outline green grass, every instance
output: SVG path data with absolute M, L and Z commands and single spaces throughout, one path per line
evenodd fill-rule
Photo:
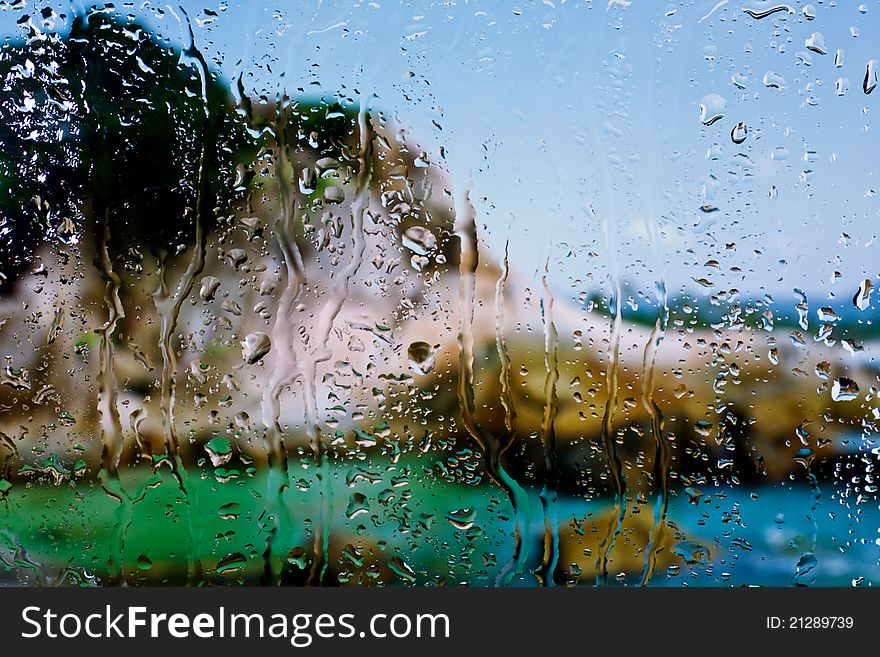
M 332 469 L 333 505 L 329 575 L 364 583 L 381 579 L 390 584 L 408 582 L 386 566 L 396 557 L 412 567 L 420 583 L 440 574 L 469 581 L 489 576 L 484 558 L 473 560 L 472 556 L 498 552 L 504 562 L 511 545 L 508 502 L 494 487 L 465 485 L 444 481 L 435 474 L 433 460 L 425 456 L 391 463 L 336 463 Z M 123 576 L 130 583 L 185 583 L 191 540 L 189 513 L 193 514 L 197 546 L 195 553 L 205 583 L 257 583 L 265 565 L 263 556 L 272 523 L 265 518 L 268 478 L 264 470 L 239 471 L 208 467 L 188 472 L 186 497 L 166 467 L 155 474 L 146 468 L 131 468 L 121 474 L 121 482 L 133 504 L 122 551 Z M 0 502 L 0 524 L 6 531 L 7 552 L 17 544 L 45 573 L 56 577 L 63 572 L 96 574 L 99 582 L 106 582 L 111 559 L 119 554 L 115 529 L 124 523 L 126 507 L 107 495 L 98 480 L 73 478 L 56 485 L 49 481 L 15 481 Z M 272 558 L 274 568 L 298 569 L 288 554 L 298 547 L 308 561 L 313 550 L 311 530 L 322 504 L 312 470 L 290 461 L 290 485 L 283 497 L 288 520 L 281 523 Z M 476 524 L 468 530 L 457 529 L 446 517 L 462 509 L 476 509 Z M 349 518 L 346 512 L 365 509 Z

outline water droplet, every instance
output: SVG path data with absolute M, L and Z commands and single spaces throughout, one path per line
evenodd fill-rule
M 404 246 L 419 255 L 426 256 L 435 251 L 437 246 L 437 241 L 435 236 L 429 229 L 419 226 L 412 226 L 403 231 L 402 240 Z
M 219 437 L 215 437 L 203 445 L 214 467 L 219 467 L 228 463 L 232 456 L 232 448 L 229 440 Z
M 863 89 L 865 94 L 870 94 L 876 87 L 878 83 L 878 75 L 880 75 L 880 63 L 877 59 L 872 59 L 867 62 L 865 75 L 863 83 Z
M 223 573 L 232 572 L 243 568 L 247 563 L 247 559 L 245 555 L 239 552 L 233 552 L 219 560 L 216 567 L 217 573 Z
M 688 499 L 689 503 L 694 505 L 699 504 L 700 499 L 703 495 L 702 491 L 694 487 L 690 486 L 691 487 L 686 487 L 684 491 Z
M 469 529 L 473 526 L 476 519 L 476 513 L 475 509 L 460 509 L 446 514 L 446 518 L 450 523 L 454 527 L 461 530 L 465 530 Z
M 702 420 L 697 420 L 694 424 L 694 429 L 696 433 L 702 436 L 707 437 L 711 435 L 713 426 L 712 423 Z
M 388 565 L 390 570 L 401 579 L 408 583 L 412 583 L 416 581 L 415 573 L 410 566 L 399 557 L 396 555 L 389 560 Z
M 852 356 L 853 356 L 857 353 L 865 351 L 864 345 L 855 341 L 855 340 L 851 338 L 847 338 L 840 341 L 845 350 Z
M 771 158 L 775 161 L 784 161 L 790 158 L 790 151 L 783 147 L 778 147 L 773 150 L 771 154 Z
M 254 364 L 260 361 L 271 349 L 271 341 L 268 335 L 263 332 L 254 332 L 246 336 L 244 340 L 240 342 L 242 349 L 242 357 L 245 362 L 249 364 Z
M 864 279 L 860 284 L 858 292 L 853 296 L 853 303 L 858 310 L 865 310 L 871 305 L 871 297 L 874 285 L 870 279 Z
M 859 388 L 855 381 L 846 377 L 838 377 L 832 384 L 831 396 L 834 401 L 851 401 L 858 397 Z
M 301 570 L 306 570 L 308 563 L 308 555 L 306 550 L 300 546 L 294 546 L 289 552 L 287 556 L 287 562 L 295 566 Z
M 827 54 L 827 50 L 825 44 L 824 37 L 821 32 L 813 32 L 805 41 L 805 47 L 809 50 L 818 54 L 823 55 Z
M 803 447 L 796 451 L 793 458 L 796 462 L 806 468 L 810 467 L 813 461 L 815 455 L 813 450 L 807 447 Z
M 820 307 L 817 312 L 818 317 L 821 321 L 826 322 L 835 322 L 839 320 L 839 317 L 832 307 Z
M 410 344 L 407 351 L 410 366 L 417 374 L 428 374 L 434 369 L 436 356 L 434 347 L 423 341 L 417 341 Z
M 699 543 L 688 540 L 677 542 L 672 548 L 671 552 L 676 555 L 681 557 L 687 565 L 695 565 L 701 563 L 708 563 L 711 553 L 708 547 Z
M 205 276 L 201 281 L 199 293 L 201 299 L 206 302 L 214 299 L 221 282 L 219 278 L 212 276 Z
M 748 128 L 745 122 L 738 122 L 731 132 L 731 139 L 735 144 L 739 144 L 743 143 L 746 139 L 748 132 Z
M 773 4 L 769 2 L 752 2 L 750 7 L 744 7 L 743 11 L 751 17 L 755 19 L 762 19 L 772 15 L 783 11 L 793 15 L 794 9 L 788 5 L 784 4 Z
M 349 520 L 363 514 L 369 513 L 369 504 L 366 496 L 360 493 L 354 492 L 351 496 L 346 511 L 346 516 Z
M 707 126 L 711 125 L 723 118 L 726 107 L 726 100 L 721 96 L 715 93 L 710 93 L 703 97 L 700 104 L 700 121 Z
M 811 553 L 804 553 L 798 561 L 796 568 L 796 572 L 793 578 L 793 583 L 797 585 L 804 586 L 813 582 L 815 578 L 814 572 L 817 565 L 817 560 L 815 554 Z
M 304 167 L 301 171 L 298 182 L 300 192 L 305 195 L 309 195 L 315 192 L 317 185 L 317 176 L 315 170 L 309 167 Z
M 145 571 L 152 569 L 153 564 L 151 560 L 144 554 L 142 554 L 137 557 L 137 565 L 140 570 Z
M 8 386 L 16 390 L 31 390 L 31 385 L 29 378 L 29 374 L 27 369 L 18 369 L 10 366 L 6 366 L 0 375 L 0 384 Z
M 245 250 L 238 248 L 233 248 L 228 251 L 227 258 L 230 265 L 232 265 L 235 270 L 239 270 L 248 260 L 248 255 Z
M 327 186 L 324 191 L 324 200 L 329 203 L 335 204 L 342 203 L 345 198 L 345 194 L 343 188 L 336 186 Z
M 785 89 L 785 81 L 783 77 L 772 71 L 767 71 L 763 77 L 763 83 L 766 87 L 774 89 Z

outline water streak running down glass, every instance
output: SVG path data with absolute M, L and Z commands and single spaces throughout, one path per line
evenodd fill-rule
M 880 581 L 878 346 L 876 136 L 880 3 L 546 1 L 511 3 L 264 2 L 67 4 L 0 1 L 0 469 L 0 583 L 11 585 L 640 586 L 871 585 Z

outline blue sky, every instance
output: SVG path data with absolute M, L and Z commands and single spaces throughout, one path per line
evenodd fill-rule
M 496 254 L 509 236 L 514 267 L 533 275 L 550 255 L 552 284 L 561 291 L 609 289 L 609 276 L 616 273 L 630 287 L 650 295 L 655 281 L 662 277 L 672 295 L 689 290 L 702 296 L 736 288 L 747 298 L 768 294 L 793 305 L 792 288 L 802 288 L 815 302 L 850 299 L 863 277 L 878 278 L 875 238 L 880 220 L 877 175 L 878 136 L 874 124 L 880 90 L 866 96 L 861 89 L 867 61 L 880 58 L 880 2 L 836 2 L 787 3 L 792 9 L 754 20 L 742 8 L 773 5 L 739 0 L 677 3 L 634 1 L 452 2 L 324 2 L 267 2 L 181 3 L 196 22 L 196 39 L 229 79 L 243 72 L 248 90 L 273 96 L 280 86 L 344 94 L 360 93 L 399 121 L 431 154 L 444 147 L 456 194 L 471 180 L 483 238 Z M 163 33 L 180 39 L 180 25 L 167 5 L 136 3 L 129 11 L 148 17 L 157 6 L 167 13 L 155 22 Z M 700 123 L 700 101 L 709 93 L 725 98 L 724 117 L 709 127 Z M 30 8 L 0 12 L 6 34 Z M 806 42 L 815 31 L 821 33 L 827 54 L 807 50 Z M 749 126 L 744 143 L 734 145 L 729 134 L 739 121 Z M 837 95 L 838 78 L 849 79 L 846 94 Z M 782 88 L 765 87 L 764 76 L 781 84 Z M 713 286 L 701 287 L 693 279 L 707 279 Z

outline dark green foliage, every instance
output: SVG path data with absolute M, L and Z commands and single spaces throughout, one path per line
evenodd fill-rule
M 192 242 L 197 213 L 208 231 L 216 219 L 214 209 L 232 193 L 231 180 L 238 156 L 251 139 L 235 112 L 228 89 L 208 69 L 194 46 L 182 50 L 167 47 L 143 27 L 97 12 L 76 17 L 68 34 L 32 34 L 28 39 L 5 45 L 0 52 L 0 186 L 0 271 L 4 275 L 3 289 L 9 288 L 43 241 L 90 242 L 106 211 L 110 220 L 110 244 L 168 251 Z

